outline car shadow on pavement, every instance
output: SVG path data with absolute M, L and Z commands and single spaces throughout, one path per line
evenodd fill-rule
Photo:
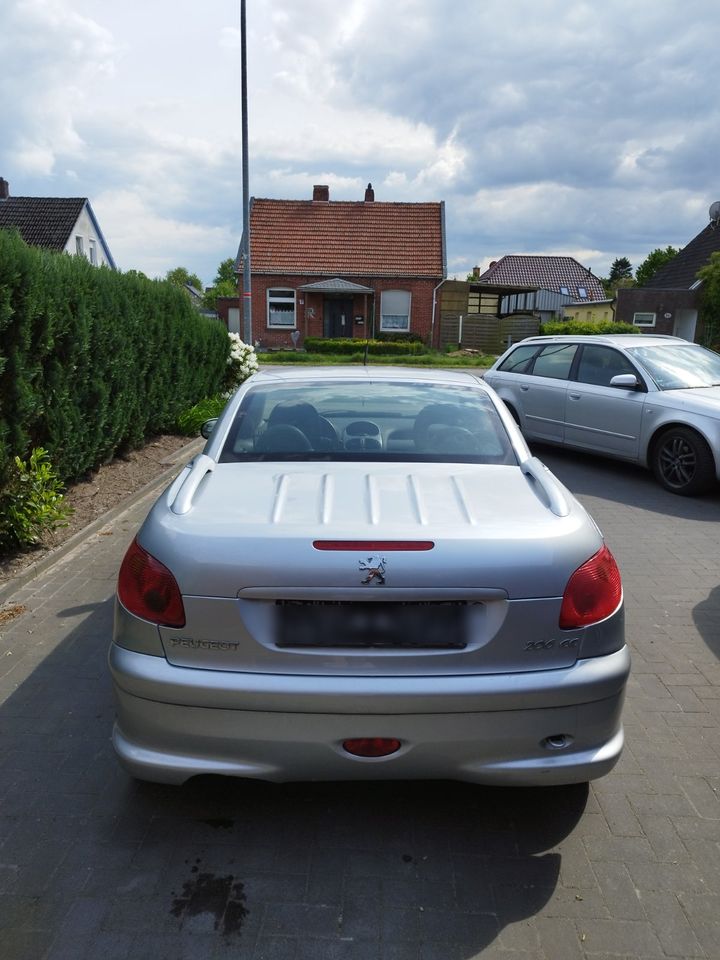
M 692 611 L 693 620 L 698 632 L 712 653 L 720 660 L 720 585 L 711 590 L 707 598 L 696 605 Z
M 579 451 L 571 451 L 533 442 L 531 450 L 574 494 L 599 497 L 607 501 L 616 502 L 676 518 L 718 522 L 720 518 L 720 485 L 710 494 L 700 497 L 684 497 L 668 492 L 658 484 L 650 472 L 636 465 Z
M 540 950 L 526 925 L 553 897 L 571 895 L 559 890 L 564 854 L 560 847 L 582 818 L 588 798 L 587 785 L 538 789 L 491 788 L 448 782 L 380 782 L 276 785 L 204 776 L 180 788 L 135 782 L 118 766 L 110 743 L 114 707 L 106 662 L 113 606 L 109 599 L 88 615 L 44 657 L 0 707 L 0 911 L 5 960 L 98 958 L 112 945 L 116 956 L 157 959 L 184 956 L 255 958 L 383 957 L 468 960 L 498 938 L 507 949 Z M 3 640 L 19 653 L 28 630 L 21 617 Z

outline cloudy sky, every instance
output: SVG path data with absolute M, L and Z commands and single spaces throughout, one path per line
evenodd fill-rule
M 617 256 L 627 256 L 636 267 L 656 246 L 682 246 L 706 225 L 709 203 L 720 198 L 720 12 L 716 0 L 452 0 L 247 0 L 250 193 L 259 197 L 310 199 L 313 183 L 329 183 L 332 199 L 361 200 L 368 180 L 381 201 L 445 200 L 449 276 L 460 276 L 509 252 L 573 255 L 602 277 Z M 14 196 L 88 196 L 119 267 L 158 276 L 181 264 L 210 284 L 220 262 L 237 251 L 242 225 L 240 70 L 240 0 L 123 0 L 1 0 L 0 9 L 0 169 Z

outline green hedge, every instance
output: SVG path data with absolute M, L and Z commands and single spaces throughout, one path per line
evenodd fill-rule
M 399 341 L 386 341 L 344 338 L 331 339 L 329 338 L 305 337 L 304 348 L 308 353 L 342 355 L 363 354 L 367 346 L 368 355 L 377 356 L 410 356 L 428 353 L 428 348 L 420 341 L 409 340 Z
M 380 332 L 375 334 L 375 340 L 383 342 L 400 342 L 398 343 L 415 342 L 424 343 L 422 336 L 420 334 L 413 332 Z
M 153 281 L 133 272 L 127 274 L 92 266 L 87 260 L 28 247 L 15 232 L 0 231 L 0 489 L 5 483 L 15 456 L 25 458 L 33 447 L 44 447 L 63 482 L 74 481 L 118 453 L 140 445 L 150 436 L 171 429 L 181 411 L 220 389 L 230 345 L 224 325 L 197 313 L 182 290 L 164 281 Z
M 571 335 L 575 336 L 586 335 L 617 334 L 635 334 L 639 332 L 637 328 L 630 324 L 607 321 L 595 322 L 571 320 L 573 321 L 558 321 L 541 324 L 539 331 L 541 335 Z

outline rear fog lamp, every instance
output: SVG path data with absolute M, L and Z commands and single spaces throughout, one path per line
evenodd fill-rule
M 401 747 L 401 741 L 393 738 L 354 738 L 343 741 L 343 747 L 345 751 L 355 756 L 367 758 L 378 758 L 388 756 L 396 752 Z

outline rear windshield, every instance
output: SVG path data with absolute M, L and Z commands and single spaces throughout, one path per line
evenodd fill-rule
M 301 382 L 259 385 L 247 391 L 237 412 L 220 457 L 221 462 L 256 461 L 355 461 L 457 462 L 512 464 L 518 462 L 495 406 L 483 390 L 471 386 L 408 382 L 363 381 Z

